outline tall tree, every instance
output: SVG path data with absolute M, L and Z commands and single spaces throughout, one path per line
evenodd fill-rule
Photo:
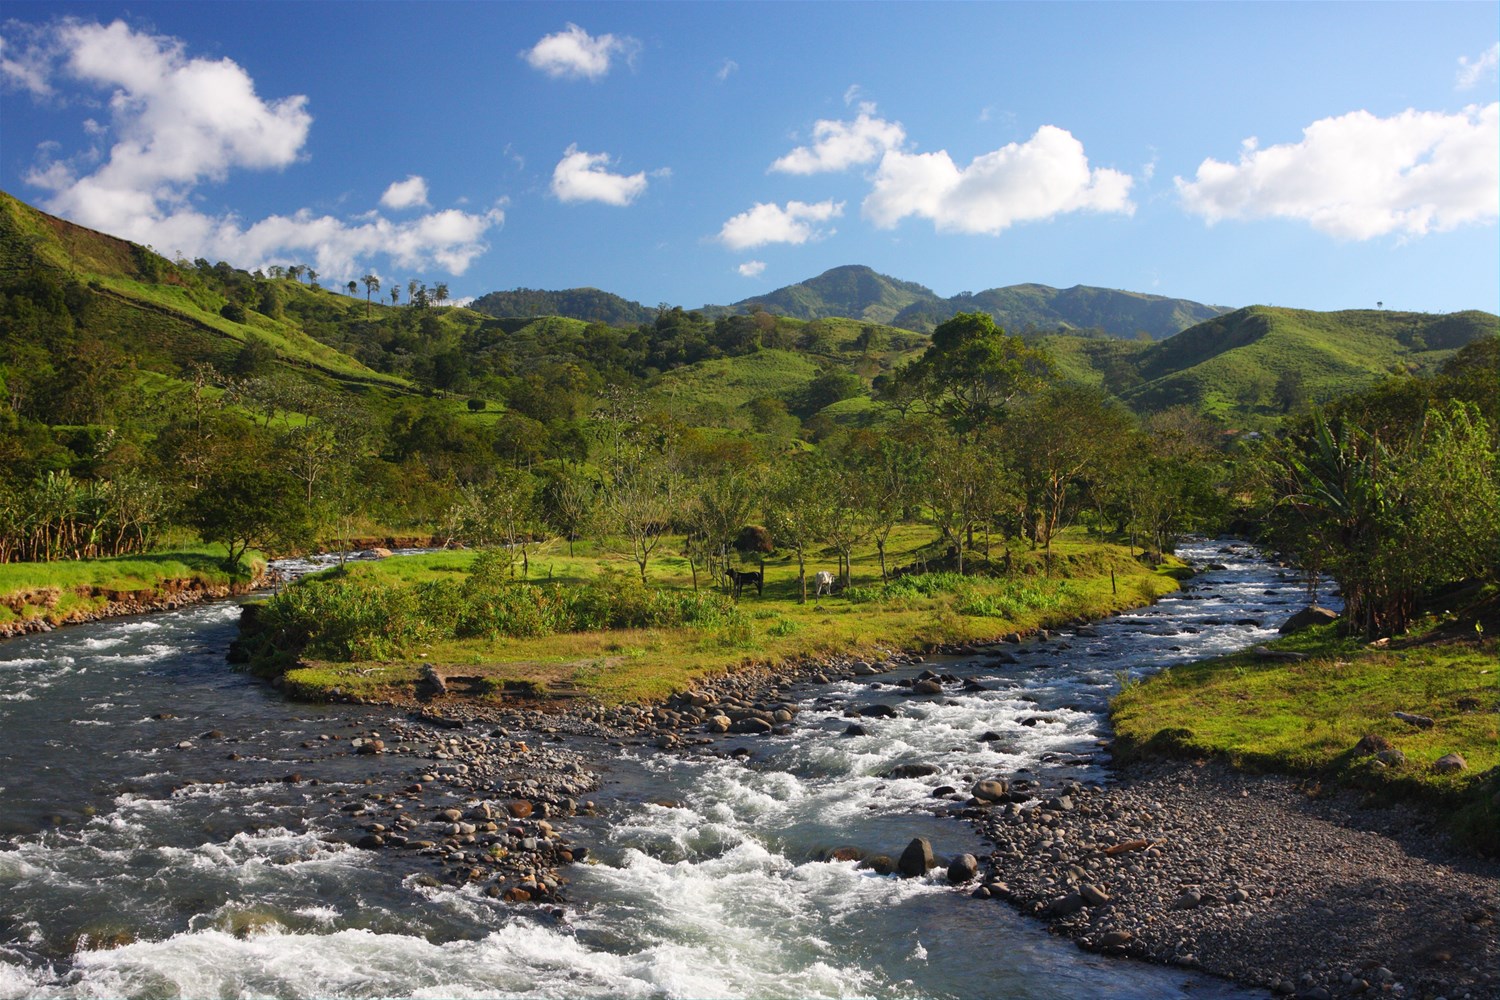
M 997 423 L 1006 407 L 1015 397 L 1038 388 L 1053 369 L 1047 354 L 1000 329 L 988 313 L 960 313 L 935 328 L 925 354 L 901 371 L 901 380 L 911 385 L 956 431 L 972 438 L 984 427 Z
M 367 321 L 370 317 L 370 300 L 372 293 L 380 290 L 381 286 L 380 280 L 374 274 L 366 274 L 360 279 L 366 289 L 367 297 Z

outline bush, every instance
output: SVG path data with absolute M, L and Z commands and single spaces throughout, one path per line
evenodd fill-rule
M 715 592 L 679 592 L 651 589 L 632 583 L 609 581 L 574 587 L 520 582 L 510 579 L 503 553 L 485 552 L 476 557 L 467 579 L 429 581 L 414 587 L 341 577 L 316 578 L 289 587 L 269 600 L 261 617 L 279 649 L 303 650 L 316 657 L 344 661 L 407 657 L 425 643 L 448 638 L 528 638 L 568 632 L 610 629 L 690 627 L 743 637 L 750 623 L 730 598 Z

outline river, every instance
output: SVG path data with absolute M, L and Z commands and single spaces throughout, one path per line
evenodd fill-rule
M 426 885 L 390 854 L 349 847 L 345 813 L 366 789 L 411 780 L 410 759 L 347 755 L 329 734 L 369 730 L 392 720 L 377 707 L 295 705 L 224 663 L 239 611 L 231 601 L 84 625 L 0 643 L 0 997 L 543 996 L 1239 997 L 1260 995 L 1190 972 L 1084 954 L 999 902 L 973 899 L 941 876 L 908 881 L 818 859 L 840 844 L 897 854 L 914 835 L 930 838 L 938 855 L 983 854 L 986 846 L 934 788 L 1017 772 L 1046 785 L 1108 779 L 1098 757 L 1104 706 L 1121 677 L 1262 642 L 1306 599 L 1303 582 L 1239 543 L 1199 542 L 1180 553 L 1209 569 L 1156 606 L 1011 648 L 1015 662 L 956 657 L 925 665 L 979 683 L 929 699 L 908 697 L 890 683 L 919 669 L 807 688 L 793 729 L 783 736 L 735 737 L 689 753 L 575 746 L 603 772 L 597 816 L 569 821 L 569 838 L 591 846 L 590 864 L 572 866 L 567 910 L 499 903 L 476 890 Z M 869 735 L 846 736 L 845 708 L 878 700 L 899 707 L 895 717 L 862 719 Z M 936 763 L 938 773 L 917 778 L 883 778 L 895 765 Z

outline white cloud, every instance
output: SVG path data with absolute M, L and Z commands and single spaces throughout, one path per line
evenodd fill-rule
M 961 170 L 945 151 L 917 154 L 887 150 L 876 173 L 873 189 L 862 204 L 863 214 L 879 227 L 890 228 L 909 215 L 931 219 L 939 231 L 997 234 L 1015 223 L 1048 219 L 1063 213 L 1083 210 L 1132 214 L 1135 207 L 1128 197 L 1133 181 L 1128 175 L 1108 168 L 1090 169 L 1082 144 L 1066 130 L 1050 125 L 1041 127 L 1026 143 L 1014 143 L 977 157 Z
M 1471 107 L 1455 114 L 1409 110 L 1385 119 L 1361 110 L 1308 125 L 1300 142 L 1261 148 L 1252 140 L 1246 142 L 1236 165 L 1205 158 L 1193 180 L 1174 179 L 1185 209 L 1212 223 L 1225 219 L 1285 218 L 1305 221 L 1317 230 L 1342 239 L 1364 240 L 1395 232 L 1412 235 L 1447 230 L 1463 224 L 1496 220 L 1500 207 L 1500 103 Z
M 1459 66 L 1456 76 L 1455 87 L 1460 90 L 1472 89 L 1488 76 L 1493 75 L 1500 64 L 1500 42 L 1497 42 L 1471 62 L 1466 56 L 1460 56 L 1458 60 Z
M 428 205 L 428 187 L 425 179 L 417 175 L 410 175 L 406 180 L 391 183 L 380 198 L 380 203 L 388 208 L 395 210 Z
M 8 37 L 0 36 L 0 82 L 26 90 L 38 97 L 50 97 L 54 92 L 48 78 L 51 71 L 50 64 L 55 54 L 50 46 L 41 39 L 41 31 L 31 26 L 12 22 L 6 26 L 13 33 Z M 16 35 L 27 38 L 24 46 L 18 48 Z
M 568 23 L 564 31 L 543 37 L 536 45 L 522 54 L 528 64 L 554 78 L 560 78 L 597 80 L 608 74 L 614 55 L 622 55 L 629 60 L 639 48 L 639 43 L 631 37 L 606 34 L 594 37 L 575 24 Z
M 828 234 L 813 225 L 842 215 L 844 203 L 829 201 L 810 204 L 793 200 L 788 202 L 784 208 L 772 203 L 757 203 L 752 209 L 734 216 L 724 224 L 718 236 L 719 240 L 732 250 L 742 250 L 773 243 L 801 244 Z
M 797 147 L 770 165 L 773 171 L 804 175 L 822 172 L 841 171 L 855 165 L 875 162 L 885 151 L 898 149 L 905 143 L 906 135 L 900 123 L 887 121 L 875 116 L 875 104 L 862 104 L 855 121 L 818 120 L 813 127 L 814 143 L 810 146 Z
M 767 266 L 765 262 L 757 260 L 752 260 L 741 263 L 737 268 L 737 272 L 742 276 L 749 278 L 759 277 L 765 270 Z
M 648 182 L 644 172 L 628 175 L 614 174 L 603 168 L 611 162 L 608 154 L 581 152 L 575 144 L 569 146 L 554 169 L 551 191 L 562 202 L 597 201 L 616 206 L 627 206 L 647 188 Z
M 26 181 L 52 193 L 42 207 L 84 225 L 153 246 L 163 253 L 224 259 L 249 269 L 271 263 L 305 263 L 328 275 L 360 274 L 376 256 L 385 256 L 404 268 L 438 266 L 459 274 L 487 248 L 482 236 L 505 219 L 500 207 L 473 214 L 449 209 L 396 225 L 374 213 L 352 222 L 303 210 L 246 223 L 233 214 L 211 215 L 193 206 L 199 185 L 224 180 L 233 169 L 284 169 L 300 160 L 312 122 L 303 95 L 263 101 L 246 71 L 231 60 L 189 57 L 181 40 L 138 32 L 120 20 L 106 26 L 69 18 L 37 31 L 37 49 L 49 52 L 36 93 L 45 93 L 67 81 L 109 93 L 110 126 L 89 129 L 91 134 L 111 133 L 115 143 L 107 149 L 90 147 L 69 158 L 56 158 L 47 147 Z
M 725 81 L 730 76 L 739 70 L 739 66 L 737 62 L 731 59 L 726 59 L 716 74 L 716 78 L 721 82 Z
M 860 84 L 856 83 L 850 85 L 844 93 L 843 100 L 846 106 L 851 105 L 863 95 L 863 89 Z

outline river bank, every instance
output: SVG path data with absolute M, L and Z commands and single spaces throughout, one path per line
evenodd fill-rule
M 0 599 L 9 614 L 5 620 L 0 620 L 0 639 L 47 632 L 55 628 L 120 617 L 175 610 L 205 601 L 246 595 L 271 583 L 262 566 L 249 579 L 231 582 L 212 582 L 199 576 L 162 579 L 145 588 L 126 590 L 90 585 L 65 588 L 47 587 L 21 590 Z
M 1350 997 L 1371 993 L 1415 997 L 1500 997 L 1500 865 L 1451 848 L 1432 815 L 1411 806 L 1374 806 L 1353 791 L 1326 795 L 1290 777 L 1245 773 L 1219 761 L 1137 761 L 1112 770 L 1107 787 L 1080 785 L 1025 810 L 1008 806 L 987 809 L 978 822 L 995 847 L 984 892 L 1009 901 L 1088 949 L 1199 969 L 1285 994 L 1313 997 Z

